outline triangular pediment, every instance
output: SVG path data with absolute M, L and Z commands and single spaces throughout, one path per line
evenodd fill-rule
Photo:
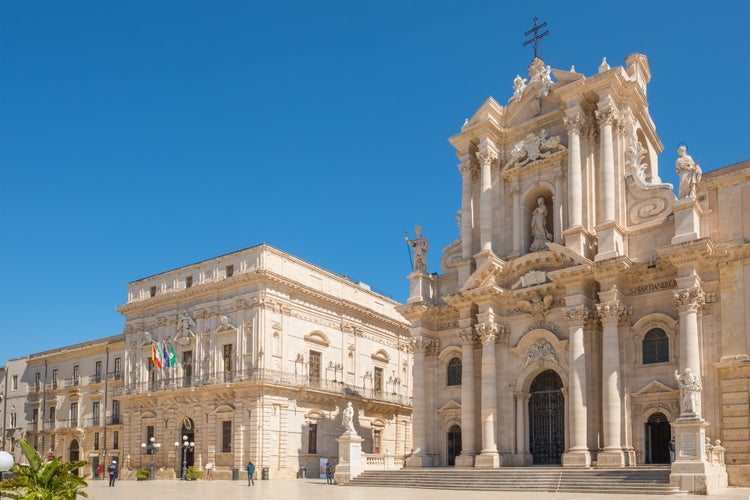
M 437 411 L 461 410 L 461 405 L 457 402 L 454 400 L 450 400 Z
M 497 126 L 501 125 L 504 109 L 493 97 L 489 97 L 476 112 L 468 122 L 469 127 L 482 122 L 489 121 L 493 123 Z
M 657 394 L 667 394 L 671 395 L 678 390 L 671 388 L 656 380 L 653 380 L 645 386 L 638 391 L 632 394 L 635 396 L 643 396 Z
M 496 277 L 501 274 L 507 263 L 495 255 L 493 253 L 481 263 L 462 286 L 460 291 L 467 291 L 473 289 L 496 285 Z
M 588 270 L 594 263 L 564 246 L 549 242 L 547 244 L 548 250 L 539 252 L 532 252 L 510 261 L 502 276 L 498 277 L 498 285 L 507 289 L 517 289 L 540 285 L 547 283 L 554 282 L 557 274 L 562 270 L 580 266 Z

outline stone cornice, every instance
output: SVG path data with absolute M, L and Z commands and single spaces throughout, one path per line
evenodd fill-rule
M 696 240 L 689 241 L 657 249 L 658 255 L 667 260 L 677 268 L 685 266 L 693 266 L 700 270 L 714 255 L 717 249 L 711 238 L 707 237 Z

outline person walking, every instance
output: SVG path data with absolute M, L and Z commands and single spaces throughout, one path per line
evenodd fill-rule
M 247 465 L 248 482 L 248 486 L 254 485 L 254 479 L 253 479 L 255 468 L 254 464 L 250 460 Z
M 328 484 L 334 484 L 333 481 L 333 467 L 330 461 L 329 461 L 326 466 L 325 472 L 327 485 Z
M 672 437 L 668 444 L 668 447 L 670 459 L 670 463 L 673 463 L 675 459 L 675 439 L 673 435 Z
M 109 481 L 109 487 L 114 487 L 115 485 L 115 481 L 117 476 L 118 468 L 117 463 L 114 459 L 108 467 Z

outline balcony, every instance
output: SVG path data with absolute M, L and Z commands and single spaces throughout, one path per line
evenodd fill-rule
M 116 416 L 111 416 L 106 418 L 107 425 L 119 425 L 123 424 L 122 417 L 119 415 L 114 415 Z
M 104 420 L 97 416 L 95 417 L 91 417 L 87 419 L 88 426 L 93 427 L 97 427 L 102 425 L 102 421 Z
M 57 420 L 56 423 L 55 428 L 58 429 L 75 428 L 79 427 L 80 420 L 77 418 L 73 418 L 69 419 L 65 419 Z
M 215 385 L 250 383 L 279 386 L 293 388 L 307 388 L 318 391 L 356 397 L 407 406 L 412 406 L 411 398 L 392 392 L 382 391 L 320 378 L 312 378 L 305 375 L 273 370 L 254 369 L 247 372 L 221 372 L 188 377 L 170 376 L 169 372 L 159 373 L 161 377 L 157 380 L 139 383 L 132 383 L 113 389 L 113 397 L 134 394 L 145 394 L 145 393 Z

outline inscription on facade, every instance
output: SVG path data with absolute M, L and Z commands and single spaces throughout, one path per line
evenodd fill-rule
M 656 291 L 675 288 L 677 284 L 675 280 L 667 280 L 665 281 L 635 286 L 630 290 L 630 295 L 637 295 L 654 292 Z
M 698 454 L 696 452 L 696 448 L 695 437 L 692 435 L 683 435 L 681 437 L 680 456 L 689 456 L 694 457 Z

